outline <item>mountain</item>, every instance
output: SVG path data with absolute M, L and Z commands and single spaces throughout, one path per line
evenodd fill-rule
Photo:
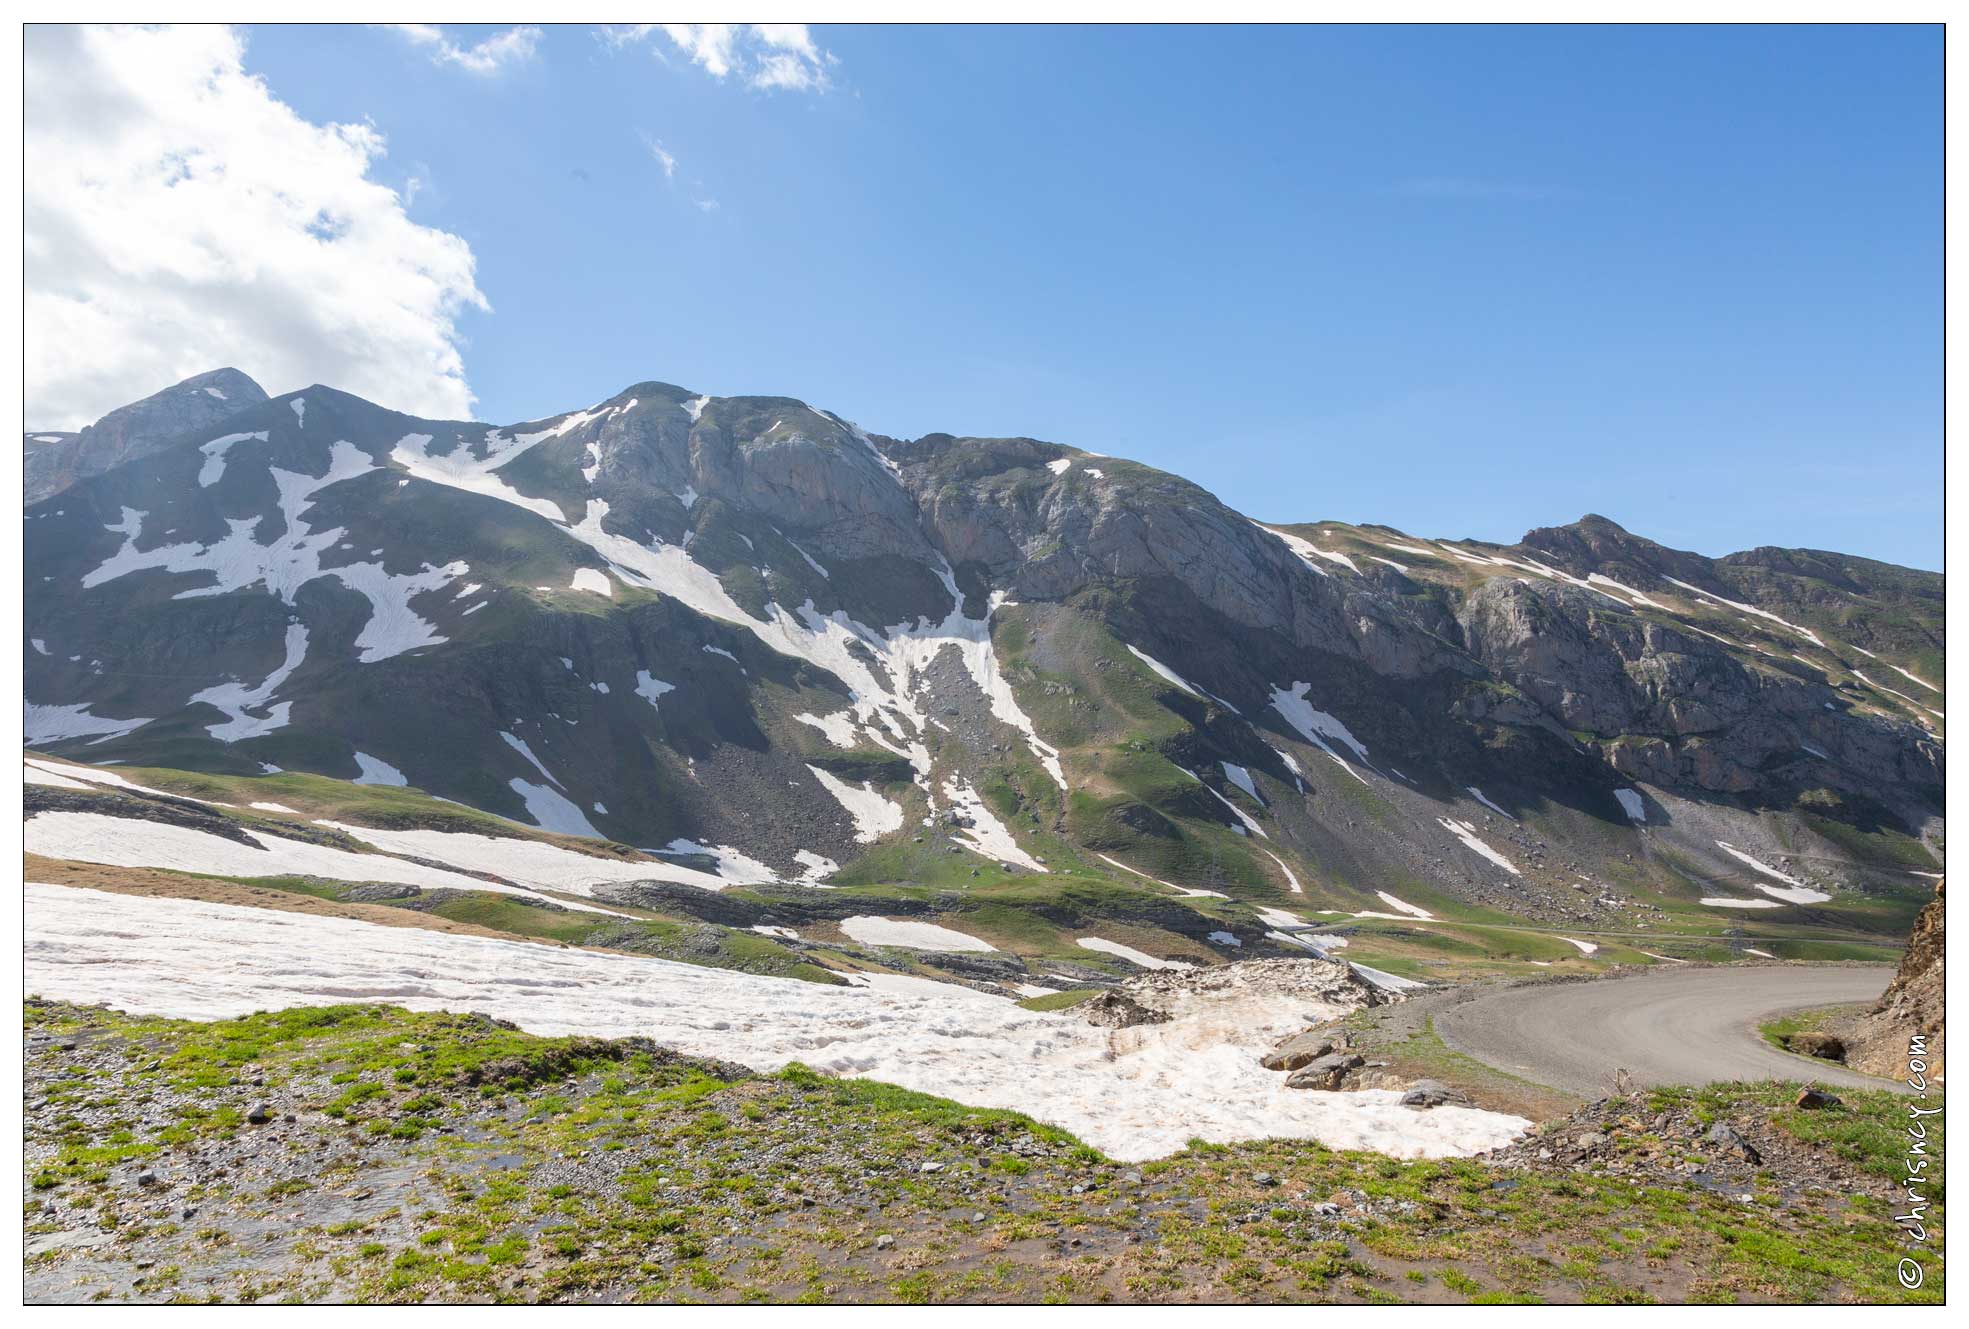
M 80 481 L 159 451 L 193 432 L 216 423 L 246 407 L 266 401 L 268 395 L 254 380 L 234 368 L 223 368 L 189 378 L 140 401 L 119 408 L 79 432 L 31 431 L 24 435 L 25 458 L 24 496 L 30 504 L 52 497 Z
M 26 509 L 28 744 L 68 758 L 244 776 L 279 770 L 412 788 L 553 833 L 602 838 L 747 880 L 968 889 L 1083 871 L 1128 883 L 1393 921 L 1456 918 L 1476 929 L 1457 945 L 1510 948 L 1483 926 L 1619 926 L 1631 935 L 1796 936 L 1829 953 L 1877 954 L 1913 920 L 1943 834 L 1943 577 L 1819 551 L 1761 549 L 1716 560 L 1662 547 L 1595 515 L 1503 546 L 1334 523 L 1264 526 L 1184 480 L 1135 463 L 1026 438 L 884 437 L 788 397 L 717 398 L 647 381 L 580 411 L 503 426 L 412 418 L 321 385 L 268 401 L 227 387 L 227 410 L 74 482 Z M 143 432 L 127 421 L 187 410 L 223 370 L 122 410 L 63 445 L 79 457 Z M 1437 942 L 1403 933 L 1417 964 Z

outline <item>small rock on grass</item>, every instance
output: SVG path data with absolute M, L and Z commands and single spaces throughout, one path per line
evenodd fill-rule
M 1841 1106 L 1843 1101 L 1834 1095 L 1814 1087 L 1807 1087 L 1800 1092 L 1795 1101 L 1797 1107 L 1807 1109 L 1827 1109 Z

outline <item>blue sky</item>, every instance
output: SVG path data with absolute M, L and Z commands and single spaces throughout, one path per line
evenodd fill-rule
M 1259 519 L 1379 521 L 1428 535 L 1503 540 L 1595 510 L 1661 542 L 1714 554 L 1765 544 L 1824 547 L 1938 569 L 1942 551 L 1942 42 L 1940 29 L 813 28 L 790 87 L 755 87 L 767 46 L 739 38 L 723 76 L 661 32 L 610 45 L 589 28 L 548 28 L 524 50 L 472 52 L 499 29 L 250 28 L 243 65 L 309 122 L 370 122 L 389 144 L 368 175 L 406 194 L 409 219 L 469 243 L 488 310 L 458 316 L 463 368 L 482 418 L 507 422 L 581 406 L 651 377 L 714 393 L 796 395 L 885 433 L 1025 434 L 1137 459 L 1189 477 Z

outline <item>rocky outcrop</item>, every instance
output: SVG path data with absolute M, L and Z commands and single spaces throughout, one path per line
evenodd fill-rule
M 1906 1079 L 1910 1072 L 1911 1046 L 1916 1037 L 1926 1041 L 1925 1074 L 1934 1082 L 1942 1081 L 1944 1068 L 1944 882 L 1937 882 L 1934 899 L 1919 914 L 1895 979 L 1869 1014 L 1861 1018 L 1847 1048 L 1846 1064 L 1857 1070 L 1885 1078 Z
M 32 505 L 67 489 L 77 482 L 148 455 L 210 425 L 268 399 L 266 392 L 252 379 L 236 369 L 223 368 L 189 378 L 151 396 L 111 412 L 78 433 L 60 436 L 60 441 L 32 446 L 27 450 L 24 475 L 24 502 Z

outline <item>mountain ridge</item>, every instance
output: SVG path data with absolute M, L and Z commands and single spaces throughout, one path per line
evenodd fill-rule
M 1776 856 L 1805 837 L 1859 889 L 1940 832 L 1939 689 L 1938 573 L 1831 585 L 1851 569 L 1811 550 L 1719 561 L 1654 544 L 1594 515 L 1507 546 L 1425 540 L 1381 527 L 1259 525 L 1178 476 L 1034 438 L 882 437 L 789 397 L 712 398 L 648 379 L 588 408 L 510 425 L 419 420 L 320 385 L 252 404 L 29 508 L 30 739 L 63 755 L 241 772 L 267 765 L 361 780 L 384 768 L 435 793 L 548 828 L 639 843 L 723 846 L 789 880 L 872 872 L 944 873 L 940 857 L 1036 873 L 1049 853 L 1091 852 L 1154 876 L 1295 895 L 1307 880 L 1346 893 L 1376 881 L 1512 910 L 1576 909 L 1553 849 L 1650 892 L 1743 867 L 1713 843 L 1747 841 Z M 1703 830 L 1633 866 L 1622 836 L 1670 838 Z M 1894 651 L 1870 676 L 1846 652 Z M 1836 621 L 1862 640 L 1827 642 Z

